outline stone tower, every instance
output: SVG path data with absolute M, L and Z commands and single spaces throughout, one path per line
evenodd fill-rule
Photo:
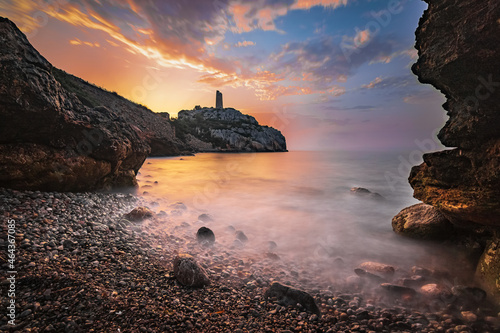
M 219 108 L 222 109 L 223 107 L 223 99 L 222 94 L 221 92 L 217 90 L 216 93 L 216 108 L 219 109 Z

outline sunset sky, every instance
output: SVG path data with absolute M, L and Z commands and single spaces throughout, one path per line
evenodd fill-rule
M 260 122 L 278 128 L 286 137 L 291 150 L 323 149 L 377 149 L 418 148 L 413 141 L 431 139 L 435 129 L 441 127 L 446 118 L 441 106 L 445 98 L 428 85 L 420 85 L 409 69 L 418 56 L 414 46 L 414 31 L 427 4 L 419 0 L 390 1 L 386 0 L 74 0 L 0 0 L 0 15 L 13 20 L 38 50 L 55 66 L 97 85 L 116 92 L 157 112 L 169 112 L 174 118 L 179 110 L 192 109 L 195 105 L 214 106 L 216 89 L 224 93 L 224 105 L 255 116 Z

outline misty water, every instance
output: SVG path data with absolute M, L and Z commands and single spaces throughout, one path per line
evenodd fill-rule
M 363 261 L 376 261 L 392 265 L 401 270 L 408 270 L 415 265 L 452 272 L 450 276 L 463 276 L 467 269 L 460 254 L 455 250 L 430 243 L 414 241 L 394 234 L 390 220 L 403 208 L 419 202 L 412 197 L 412 188 L 407 184 L 408 165 L 400 164 L 410 153 L 310 152 L 290 152 L 282 153 L 217 154 L 205 153 L 192 156 L 147 159 L 138 176 L 140 187 L 138 191 L 157 213 L 163 211 L 167 213 L 156 227 L 185 238 L 194 244 L 196 230 L 203 225 L 214 231 L 219 249 L 232 249 L 250 257 L 259 257 L 271 251 L 280 257 L 279 263 L 291 262 L 299 269 L 316 270 L 315 276 L 327 283 L 333 283 L 353 274 L 353 269 Z M 386 200 L 381 201 L 350 194 L 351 187 L 363 187 L 382 195 Z M 235 245 L 235 230 L 242 230 L 249 239 L 244 247 Z M 204 213 L 213 217 L 213 221 L 206 222 L 198 221 L 198 216 Z M 181 202 L 187 207 L 186 211 L 177 209 L 176 202 Z M 269 248 L 270 240 L 277 244 L 276 249 Z

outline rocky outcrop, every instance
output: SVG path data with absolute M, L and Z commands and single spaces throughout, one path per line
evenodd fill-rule
M 273 128 L 259 125 L 255 118 L 251 116 L 242 114 L 241 112 L 232 108 L 197 108 L 193 110 L 183 110 L 178 113 L 178 119 L 173 122 L 176 129 L 176 133 L 180 139 L 196 146 L 199 151 L 219 151 L 242 152 L 277 152 L 286 151 L 286 141 L 281 132 Z
M 496 0 L 467 0 L 463 1 L 447 0 L 434 1 L 426 0 L 428 7 L 420 21 L 416 34 L 416 45 L 419 55 L 418 62 L 411 68 L 421 82 L 430 84 L 438 89 L 446 96 L 447 102 L 443 106 L 450 118 L 438 136 L 443 144 L 454 149 L 424 155 L 424 163 L 412 169 L 409 179 L 416 198 L 435 207 L 456 225 L 473 229 L 480 225 L 487 226 L 494 232 L 500 228 L 500 69 L 497 62 L 500 57 L 500 3 Z M 493 241 L 480 260 L 477 274 L 491 293 L 500 296 L 500 284 L 498 280 L 499 265 L 497 244 Z
M 439 138 L 444 145 L 456 149 L 424 155 L 424 163 L 412 169 L 410 183 L 414 189 L 414 196 L 426 203 L 435 206 L 453 222 L 464 224 L 469 222 L 500 227 L 500 114 L 499 110 L 500 92 L 500 68 L 497 63 L 500 56 L 500 36 L 499 32 L 500 4 L 497 0 L 463 1 L 443 0 L 441 1 L 428 1 L 429 7 L 421 19 L 416 35 L 417 39 L 416 46 L 419 52 L 419 59 L 412 69 L 422 83 L 430 83 L 446 95 L 448 101 L 443 105 L 450 118 L 439 134 Z
M 435 208 L 433 206 L 421 203 L 405 208 L 392 219 L 392 226 L 394 231 L 398 234 L 411 238 L 433 240 L 450 238 L 455 233 L 452 224 Z
M 89 107 L 83 104 L 77 96 L 65 90 L 52 74 L 53 66 L 32 47 L 23 33 L 8 19 L 0 18 L 0 187 L 54 191 L 80 191 L 136 185 L 135 175 L 152 149 L 146 142 L 144 134 L 116 109 L 104 106 Z
M 190 150 L 189 146 L 182 142 L 176 137 L 167 112 L 156 113 L 143 106 L 130 101 L 115 93 L 104 90 L 79 78 L 69 74 L 59 69 L 53 68 L 52 73 L 58 82 L 68 91 L 75 94 L 78 99 L 85 105 L 91 108 L 103 106 L 111 110 L 116 110 L 127 122 L 131 123 L 151 148 L 150 156 L 166 156 L 179 155 L 181 151 Z

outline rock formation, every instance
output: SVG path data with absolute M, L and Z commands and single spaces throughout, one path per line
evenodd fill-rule
M 8 19 L 0 18 L 0 187 L 56 191 L 82 191 L 121 186 L 128 186 L 136 184 L 135 175 L 150 152 L 150 148 L 141 130 L 133 125 L 115 109 L 104 106 L 90 107 L 84 105 L 77 96 L 65 90 L 52 74 L 53 66 L 32 47 L 23 33 Z
M 261 152 L 282 151 L 286 151 L 286 141 L 281 132 L 273 128 L 259 125 L 255 118 L 251 116 L 242 114 L 241 112 L 232 108 L 201 108 L 192 110 L 183 110 L 178 113 L 178 119 L 173 123 L 176 129 L 176 133 L 180 139 L 193 146 L 199 151 L 230 151 L 245 152 L 256 151 Z
M 428 7 L 420 21 L 416 34 L 416 45 L 419 55 L 419 59 L 412 69 L 422 83 L 431 84 L 445 94 L 447 101 L 443 106 L 450 118 L 438 136 L 442 143 L 454 149 L 424 155 L 424 163 L 412 169 L 409 180 L 416 198 L 435 207 L 456 225 L 475 229 L 481 225 L 489 226 L 494 234 L 500 227 L 500 72 L 498 61 L 500 57 L 500 3 L 496 0 L 467 0 L 463 1 L 447 0 L 434 1 L 426 0 Z M 500 295 L 499 258 L 500 252 L 497 241 L 493 240 L 479 265 L 477 275 L 489 290 Z

